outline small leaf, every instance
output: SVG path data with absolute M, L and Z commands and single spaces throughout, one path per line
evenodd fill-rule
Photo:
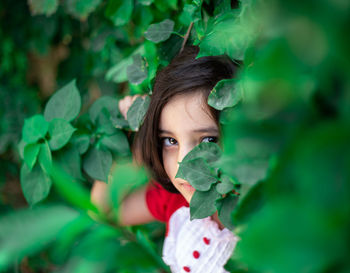
M 165 20 L 159 23 L 155 24 L 151 24 L 145 33 L 145 38 L 153 42 L 158 43 L 164 41 L 168 39 L 172 33 L 174 28 L 174 23 L 172 20 L 166 19 Z
M 83 154 L 88 150 L 90 143 L 90 139 L 89 135 L 85 135 L 85 134 L 83 135 L 73 136 L 72 142 L 75 147 L 76 147 L 79 152 L 79 154 Z
M 142 83 L 147 77 L 147 71 L 143 60 L 140 54 L 137 54 L 133 56 L 133 64 L 127 67 L 127 75 L 128 79 L 132 84 L 136 84 L 137 85 Z
M 209 142 L 203 142 L 193 148 L 184 158 L 183 161 L 188 161 L 197 158 L 202 158 L 208 163 L 212 163 L 218 160 L 220 157 L 222 153 L 220 148 L 217 143 Z
M 22 138 L 18 144 L 17 149 L 18 147 L 18 152 L 20 156 L 20 157 L 23 161 L 24 157 L 24 149 L 27 144 L 27 143 L 23 141 L 23 140 Z
M 185 4 L 185 5 L 181 14 L 179 17 L 180 22 L 185 25 L 187 26 L 190 25 L 191 22 L 196 22 L 200 20 L 201 20 L 201 4 L 197 6 L 198 5 L 192 4 Z
M 69 13 L 75 17 L 82 20 L 85 20 L 90 13 L 93 12 L 102 1 L 103 0 L 68 0 L 70 1 L 65 1 L 66 6 Z
M 48 143 L 45 141 L 44 143 L 40 144 L 40 151 L 38 156 L 38 160 L 43 170 L 48 174 L 50 174 L 52 165 L 52 157 L 50 149 Z
M 113 22 L 115 26 L 120 26 L 124 25 L 129 22 L 131 17 L 134 5 L 134 1 L 132 0 L 126 0 L 120 1 L 110 0 L 108 3 L 106 10 L 106 16 Z
M 24 196 L 28 203 L 32 206 L 37 203 L 44 199 L 48 196 L 51 186 L 51 180 L 49 176 L 41 169 L 39 165 L 35 165 L 31 172 L 26 164 L 23 164 L 21 170 L 20 176 L 21 180 L 21 185 L 23 192 Z
M 40 139 L 44 138 L 48 130 L 48 124 L 47 122 L 42 115 L 37 115 L 25 120 L 22 133 L 23 135 L 23 141 L 29 144 L 35 143 L 36 142 Z
M 96 123 L 97 129 L 97 133 L 100 134 L 106 134 L 110 135 L 115 133 L 116 130 L 113 125 L 111 119 L 110 112 L 105 108 L 103 108 L 97 117 Z
M 221 179 L 221 182 L 216 185 L 216 189 L 218 193 L 222 194 L 226 194 L 234 190 L 234 185 L 230 178 L 226 175 L 222 175 L 220 179 Z
M 40 148 L 40 144 L 29 144 L 25 146 L 24 151 L 24 160 L 31 171 L 36 162 L 37 157 L 39 153 Z
M 114 66 L 109 69 L 106 74 L 106 80 L 108 81 L 112 81 L 117 83 L 121 83 L 122 82 L 127 81 L 127 67 L 133 63 L 133 59 L 132 59 L 134 55 L 140 53 L 138 54 L 144 55 L 145 53 L 145 48 L 143 44 L 142 45 L 135 49 L 132 54 L 125 58 L 121 60 Z
M 43 14 L 47 16 L 49 16 L 54 13 L 55 13 L 58 7 L 59 1 L 57 0 L 28 0 L 29 5 L 31 12 L 32 15 L 38 15 Z
M 118 110 L 118 102 L 115 98 L 108 96 L 102 96 L 94 102 L 92 106 L 89 109 L 89 113 L 90 119 L 94 125 L 95 124 L 96 124 L 98 116 L 99 116 L 101 112 L 104 108 L 108 110 L 108 112 L 112 112 L 116 110 Z
M 234 228 L 234 227 L 231 215 L 235 208 L 238 201 L 238 196 L 232 194 L 228 194 L 226 197 L 218 201 L 217 204 L 220 208 L 218 215 L 220 220 L 224 226 L 231 230 Z
M 61 148 L 68 143 L 72 135 L 76 130 L 74 127 L 72 127 L 70 123 L 62 119 L 53 119 L 50 123 L 49 125 L 49 129 L 48 129 L 50 137 L 49 143 L 51 150 L 57 150 Z
M 242 98 L 241 89 L 236 86 L 237 82 L 235 79 L 226 79 L 218 82 L 213 89 L 210 94 L 208 98 L 208 104 L 214 108 L 218 110 L 222 110 L 226 108 L 235 106 L 241 99 Z
M 190 183 L 196 190 L 203 191 L 208 191 L 213 183 L 215 183 L 218 179 L 212 172 L 208 164 L 201 158 L 197 158 L 189 161 L 184 161 L 179 163 L 179 168 L 175 178 L 180 178 L 184 179 Z
M 112 156 L 110 152 L 108 151 L 101 150 L 95 147 L 92 147 L 88 152 L 85 157 L 83 161 L 83 168 L 86 173 L 94 179 L 103 181 L 107 182 L 108 176 L 112 163 Z
M 129 109 L 127 113 L 127 119 L 129 123 L 130 128 L 135 131 L 137 131 L 142 123 L 149 106 L 150 100 L 149 96 L 147 96 L 143 99 L 142 97 L 138 97 L 134 102 Z
M 127 155 L 130 153 L 129 144 L 127 138 L 123 132 L 119 130 L 115 131 L 118 132 L 115 134 L 110 136 L 106 136 L 102 137 L 101 144 L 111 150 L 111 151 L 120 155 Z
M 137 2 L 145 6 L 147 6 L 151 5 L 154 1 L 155 0 L 138 0 Z
M 200 219 L 213 215 L 216 211 L 215 201 L 220 198 L 220 194 L 217 193 L 214 186 L 209 190 L 207 191 L 195 191 L 190 202 L 190 210 L 191 220 L 196 219 Z
M 55 118 L 59 118 L 63 119 L 67 121 L 71 121 L 77 117 L 80 111 L 81 105 L 81 99 L 80 94 L 76 86 L 75 79 L 55 93 L 50 99 L 46 105 L 44 112 L 44 116 L 47 121 L 51 121 Z

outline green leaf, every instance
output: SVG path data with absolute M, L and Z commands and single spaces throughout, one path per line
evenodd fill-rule
M 46 247 L 50 243 L 55 240 L 58 235 L 65 226 L 76 219 L 79 215 L 78 212 L 70 208 L 62 206 L 52 206 L 48 207 L 43 207 L 28 209 L 17 211 L 5 216 L 2 216 L 0 220 L 0 239 L 1 243 L 0 256 L 0 269 L 4 270 L 25 256 L 33 255 Z
M 112 156 L 110 151 L 101 150 L 96 147 L 92 147 L 88 152 L 84 158 L 83 163 L 83 168 L 86 173 L 94 179 L 103 181 L 107 182 L 108 178 L 108 174 L 109 174 L 112 163 Z
M 40 146 L 39 144 L 29 144 L 25 146 L 24 151 L 24 160 L 31 171 L 34 165 L 35 165 L 38 154 L 39 154 Z
M 132 84 L 136 84 L 137 85 L 142 83 L 147 77 L 147 71 L 145 65 L 145 63 L 140 54 L 137 54 L 133 56 L 133 64 L 127 67 L 127 75 L 128 79 Z
M 215 201 L 220 198 L 220 194 L 216 191 L 214 185 L 210 190 L 206 191 L 198 191 L 200 190 L 195 191 L 191 199 L 190 204 L 190 210 L 191 220 L 196 219 L 200 219 L 213 215 L 216 211 Z
M 59 118 L 63 119 L 67 121 L 71 121 L 77 117 L 80 111 L 81 105 L 81 99 L 80 94 L 76 86 L 75 79 L 55 93 L 50 99 L 46 105 L 44 112 L 44 116 L 47 121 L 51 121 L 55 118 Z
M 231 215 L 235 208 L 238 201 L 238 195 L 229 194 L 224 198 L 222 199 L 217 201 L 217 206 L 221 208 L 219 209 L 218 210 L 218 215 L 220 220 L 224 226 L 231 230 L 234 228 L 232 217 Z
M 137 2 L 145 6 L 147 6 L 151 5 L 154 1 L 155 0 L 137 0 Z
M 102 1 L 103 0 L 70 0 L 65 2 L 67 8 L 69 13 L 75 17 L 82 20 L 85 20 L 90 13 L 93 12 Z
M 208 191 L 213 183 L 214 183 L 219 179 L 213 173 L 210 167 L 203 158 L 198 158 L 187 161 L 179 162 L 179 168 L 175 178 L 181 178 L 189 182 L 196 190 L 203 191 Z
M 56 119 L 56 118 L 52 120 L 51 121 L 48 129 L 50 137 L 49 143 L 51 150 L 57 150 L 61 148 L 68 143 L 72 135 L 76 130 L 74 127 L 72 127 L 70 123 L 65 120 L 61 119 Z
M 32 206 L 46 198 L 48 196 L 51 186 L 51 180 L 49 176 L 42 170 L 38 164 L 34 166 L 34 167 L 31 171 L 26 164 L 23 164 L 20 173 L 21 185 L 23 192 L 24 196 L 28 203 Z
M 73 136 L 72 141 L 71 141 L 75 147 L 76 147 L 79 152 L 79 154 L 83 154 L 88 150 L 90 143 L 90 136 L 85 134 L 76 136 L 78 135 Z
M 168 39 L 172 33 L 174 28 L 174 23 L 172 20 L 166 19 L 165 20 L 159 23 L 155 24 L 151 24 L 145 33 L 145 38 L 153 42 L 158 43 L 164 41 Z
M 220 178 L 221 182 L 216 185 L 216 189 L 218 193 L 222 194 L 226 194 L 234 190 L 234 186 L 233 182 L 230 178 L 230 177 L 226 175 L 222 175 Z
M 48 124 L 47 122 L 42 115 L 36 115 L 30 118 L 26 119 L 25 119 L 23 128 L 22 132 L 23 136 L 23 141 L 29 144 L 35 143 L 36 142 L 40 139 L 45 138 L 45 136 L 48 130 Z
M 81 157 L 77 147 L 75 146 L 71 146 L 66 149 L 66 148 L 55 153 L 54 161 L 56 165 L 64 171 L 69 175 L 76 179 L 83 180 L 84 180 L 81 170 L 82 166 L 81 165 Z
M 127 113 L 127 120 L 129 123 L 130 128 L 135 131 L 137 131 L 142 123 L 145 115 L 149 106 L 150 100 L 149 96 L 144 97 L 146 98 L 138 97 L 130 107 Z
M 242 96 L 241 89 L 237 87 L 237 81 L 234 79 L 226 79 L 218 82 L 213 89 L 210 94 L 208 98 L 208 104 L 214 108 L 218 110 L 222 110 L 226 108 L 235 106 L 241 100 Z
M 110 199 L 114 208 L 118 208 L 121 201 L 125 195 L 135 189 L 139 188 L 142 185 L 146 184 L 149 180 L 147 173 L 144 168 L 140 168 L 131 163 L 118 163 L 112 174 L 112 179 L 110 183 Z
M 121 1 L 109 0 L 105 13 L 108 18 L 113 22 L 115 26 L 120 26 L 124 25 L 129 22 L 132 14 L 134 5 L 134 1 L 132 0 L 125 0 Z
M 106 80 L 108 81 L 112 81 L 118 83 L 120 83 L 128 80 L 127 78 L 127 74 L 126 70 L 129 65 L 132 65 L 133 61 L 133 55 L 138 54 L 144 55 L 145 51 L 144 45 L 143 44 L 134 50 L 132 54 L 118 62 L 117 64 L 109 69 L 106 74 Z
M 187 26 L 188 26 L 192 23 L 190 22 L 196 22 L 200 20 L 201 20 L 201 4 L 197 6 L 198 5 L 192 4 L 185 4 L 185 5 L 182 12 L 179 17 L 180 22 L 184 25 Z
M 24 139 L 21 139 L 19 143 L 18 144 L 17 149 L 18 147 L 18 152 L 20 156 L 20 157 L 23 161 L 24 157 L 24 152 L 25 146 L 28 144 L 22 140 Z
M 49 16 L 52 14 L 56 12 L 59 3 L 58 0 L 28 0 L 28 2 L 31 12 L 32 15 L 38 15 L 43 14 L 47 16 Z
M 48 143 L 45 141 L 44 143 L 40 144 L 40 151 L 38 156 L 38 160 L 42 169 L 48 174 L 50 174 L 51 169 L 52 165 L 52 157 L 50 149 Z
M 113 111 L 118 110 L 118 102 L 115 98 L 108 96 L 102 96 L 94 102 L 92 106 L 89 108 L 89 112 L 90 120 L 95 124 L 96 124 L 98 116 L 99 116 L 101 112 L 104 108 L 108 110 L 108 112 L 112 112 Z
M 200 51 L 196 58 L 204 56 L 211 56 L 227 54 L 229 56 L 234 59 L 242 60 L 244 55 L 245 51 L 252 41 L 256 35 L 256 29 L 247 24 L 244 23 L 245 21 L 233 11 L 230 11 L 225 14 L 218 17 L 208 28 L 205 35 L 200 44 Z
M 64 171 L 64 169 L 61 169 L 59 165 L 54 165 L 52 172 L 52 180 L 56 188 L 63 197 L 72 204 L 86 211 L 90 210 L 96 213 L 98 212 L 97 208 L 91 203 L 90 198 L 90 192 L 79 183 L 79 181 L 74 180 L 71 176 Z
M 116 134 L 109 136 L 103 136 L 101 140 L 101 144 L 109 149 L 113 152 L 118 154 L 119 155 L 126 155 L 130 154 L 130 150 L 129 145 L 127 138 L 123 132 L 117 129 Z
M 204 159 L 207 163 L 211 163 L 215 162 L 220 158 L 222 153 L 220 148 L 218 144 L 211 142 L 203 142 L 196 146 L 183 158 L 183 162 L 185 161 L 189 161 L 196 158 L 200 158 Z
M 115 133 L 116 130 L 113 125 L 111 119 L 111 115 L 109 111 L 105 108 L 103 108 L 97 117 L 96 123 L 97 127 L 97 133 L 102 134 L 106 134 L 110 135 L 114 133 Z

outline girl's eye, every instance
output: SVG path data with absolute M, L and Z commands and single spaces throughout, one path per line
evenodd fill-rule
M 168 137 L 164 138 L 162 140 L 163 145 L 167 147 L 172 146 L 177 144 L 177 142 L 174 138 Z
M 202 142 L 212 142 L 217 143 L 218 142 L 218 138 L 216 137 L 204 137 L 202 140 Z

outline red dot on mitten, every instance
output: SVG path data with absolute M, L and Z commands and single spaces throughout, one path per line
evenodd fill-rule
M 203 240 L 205 244 L 209 245 L 210 243 L 210 239 L 206 238 L 208 237 L 203 237 Z
M 184 271 L 189 272 L 191 271 L 189 267 L 187 266 L 185 266 L 183 267 Z
M 196 259 L 198 259 L 200 255 L 201 254 L 197 251 L 193 251 L 193 257 Z

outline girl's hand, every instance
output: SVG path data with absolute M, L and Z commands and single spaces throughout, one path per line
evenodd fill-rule
M 138 97 L 141 97 L 141 95 L 135 95 L 133 96 L 127 96 L 120 100 L 118 104 L 119 109 L 121 114 L 123 115 L 126 120 L 127 118 L 127 113 L 130 107 L 133 103 Z M 142 98 L 143 98 L 147 95 L 143 95 Z

